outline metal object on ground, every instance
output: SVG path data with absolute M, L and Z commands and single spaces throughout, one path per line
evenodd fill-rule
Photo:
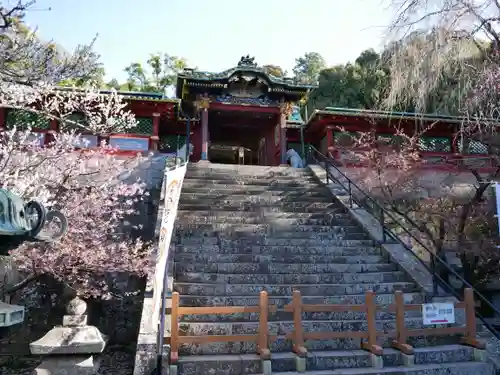
M 15 236 L 44 241 L 53 241 L 59 239 L 67 232 L 68 226 L 67 220 L 64 214 L 59 211 L 48 211 L 40 202 L 33 200 L 26 203 L 22 198 L 6 189 L 0 189 L 0 236 Z

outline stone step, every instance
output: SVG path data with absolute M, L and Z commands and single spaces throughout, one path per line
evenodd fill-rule
M 363 368 L 367 370 L 371 367 L 370 354 L 362 350 L 354 350 L 352 351 L 317 351 L 308 353 L 306 361 L 306 369 L 310 371 Z M 415 349 L 415 365 L 444 364 L 456 362 L 470 362 L 474 360 L 472 348 L 459 345 L 446 345 L 434 347 Z M 295 358 L 293 354 L 285 353 L 278 353 L 272 357 L 272 366 L 273 372 L 291 371 L 295 371 Z M 384 367 L 403 366 L 403 357 L 400 352 L 392 349 L 385 349 L 383 356 Z
M 218 179 L 218 180 L 210 178 L 192 178 L 186 177 L 183 182 L 183 186 L 196 187 L 201 187 L 205 186 L 206 189 L 212 189 L 224 186 L 247 186 L 251 187 L 256 186 L 268 186 L 272 185 L 273 187 L 289 191 L 292 191 L 298 188 L 304 188 L 319 187 L 316 178 L 297 179 L 293 180 L 276 179 L 276 180 L 256 178 L 257 179 Z
M 257 344 L 254 342 L 218 342 L 216 343 L 196 344 L 198 345 L 186 344 L 180 345 L 179 352 L 180 355 L 203 355 L 226 354 L 252 354 L 257 352 Z M 304 345 L 310 352 L 323 351 L 333 351 L 340 350 L 345 351 L 360 350 L 360 339 L 345 339 L 329 340 L 307 340 Z M 424 337 L 410 337 L 406 342 L 416 348 L 422 348 L 432 346 L 450 345 L 459 343 L 459 335 L 438 336 L 431 335 Z M 283 336 L 279 336 L 269 344 L 269 348 L 273 357 L 278 353 L 292 352 L 292 341 Z M 394 338 L 385 336 L 377 339 L 377 344 L 385 348 L 389 348 Z
M 310 296 L 341 295 L 365 293 L 367 291 L 373 291 L 377 293 L 392 293 L 398 290 L 405 292 L 417 292 L 418 288 L 415 283 L 411 282 L 380 283 L 352 284 L 321 284 L 317 285 L 305 284 L 296 284 L 294 285 L 280 284 L 269 285 L 265 284 L 224 284 L 202 283 L 192 283 L 174 282 L 174 291 L 187 295 L 224 296 L 253 296 L 257 295 L 262 291 L 267 291 L 270 296 L 292 296 L 293 290 L 299 290 L 302 294 Z
M 218 216 L 210 217 L 197 217 L 194 212 L 193 215 L 178 215 L 177 218 L 176 223 L 183 224 L 256 224 L 273 224 L 278 223 L 281 225 L 317 225 L 321 226 L 330 225 L 340 225 L 344 228 L 345 227 L 354 226 L 352 221 L 348 221 L 340 222 L 332 217 L 328 218 L 327 217 L 321 218 L 274 218 L 263 215 L 255 217 L 243 217 L 245 216 L 238 217 L 234 216 L 226 217 L 216 217 Z
M 217 236 L 221 239 L 231 240 L 235 240 L 243 238 L 253 238 L 267 236 L 278 239 L 282 238 L 294 240 L 297 239 L 316 239 L 317 241 L 332 240 L 342 241 L 343 240 L 368 240 L 369 238 L 368 234 L 364 233 L 351 233 L 345 234 L 341 233 L 311 232 L 294 232 L 288 231 L 258 232 L 254 232 L 242 230 L 235 228 L 232 232 L 224 229 L 209 229 L 199 230 L 197 224 L 184 224 L 185 227 L 190 227 L 193 229 L 183 229 L 175 228 L 175 233 L 177 237 L 193 238 L 194 237 L 210 237 Z
M 252 296 L 223 296 L 217 297 L 202 295 L 180 295 L 180 306 L 259 306 L 259 296 L 256 294 Z M 312 296 L 306 295 L 302 296 L 303 303 L 308 304 L 365 304 L 365 294 L 351 294 L 349 295 Z M 419 293 L 404 293 L 404 301 L 408 304 L 418 304 L 428 302 L 430 299 Z M 269 304 L 281 309 L 291 302 L 291 295 L 289 296 L 269 296 Z M 394 302 L 394 293 L 379 293 L 375 295 L 376 303 L 382 306 L 388 305 Z
M 231 238 L 237 237 L 260 236 L 264 235 L 279 238 L 279 237 L 294 238 L 318 238 L 343 239 L 349 236 L 349 239 L 364 239 L 369 237 L 362 229 L 357 226 L 353 226 L 345 227 L 341 226 L 319 225 L 309 225 L 297 224 L 299 225 L 282 224 L 278 222 L 270 224 L 234 224 L 228 223 L 199 224 L 179 223 L 176 222 L 174 227 L 178 235 L 201 236 L 210 236 L 216 233 L 218 237 Z
M 223 322 L 227 323 L 244 321 L 253 322 L 257 322 L 259 319 L 259 313 L 235 313 L 233 314 L 226 314 L 222 315 L 218 314 L 194 315 L 186 315 L 181 319 L 185 322 L 207 322 L 211 323 L 216 322 Z M 345 311 L 343 312 L 303 312 L 301 317 L 305 320 L 312 321 L 318 320 L 323 321 L 337 320 L 335 321 L 358 320 L 367 320 L 366 313 L 361 312 Z M 293 318 L 291 313 L 281 308 L 268 315 L 269 321 L 285 321 L 290 320 Z M 383 311 L 377 311 L 376 316 L 377 320 L 396 320 L 396 314 Z M 405 318 L 421 318 L 421 311 L 405 311 Z
M 177 216 L 176 220 L 180 222 L 187 221 L 206 223 L 214 222 L 241 223 L 246 223 L 250 224 L 252 220 L 256 223 L 270 224 L 278 221 L 287 220 L 293 225 L 305 224 L 306 225 L 328 225 L 332 224 L 344 226 L 358 226 L 353 218 L 348 213 L 322 212 L 317 213 L 309 212 L 302 213 L 292 212 L 270 212 L 264 208 L 262 211 L 256 210 L 252 211 L 222 210 L 220 212 L 216 206 L 212 211 L 206 210 L 200 211 L 182 210 L 178 210 Z
M 272 264 L 250 263 L 235 263 L 231 262 L 227 263 L 217 262 L 219 263 L 179 263 L 175 264 L 175 270 L 177 273 L 198 272 L 220 274 L 235 274 L 239 273 L 244 274 L 308 274 L 315 273 L 319 274 L 343 272 L 347 273 L 364 272 L 386 272 L 396 270 L 397 266 L 393 263 L 380 263 L 348 264 L 350 263 L 338 264 L 331 263 L 325 264 L 303 263 L 276 263 Z
M 389 263 L 387 257 L 380 255 L 353 255 L 349 256 L 335 255 L 327 255 L 293 254 L 284 255 L 240 254 L 224 254 L 201 252 L 203 253 L 177 253 L 175 257 L 175 262 L 184 263 L 213 263 L 244 263 L 275 264 L 277 263 L 290 264 L 300 263 L 305 264 L 310 263 L 317 264 L 360 264 Z
M 301 224 L 290 226 L 286 219 L 282 222 L 279 220 L 270 224 L 233 224 L 229 223 L 203 224 L 196 225 L 196 229 L 203 230 L 208 229 L 226 231 L 236 230 L 257 233 L 261 232 L 266 233 L 273 231 L 284 232 L 282 231 L 313 233 L 330 233 L 334 232 L 343 233 L 348 233 L 352 231 L 358 232 L 362 232 L 362 229 L 356 225 L 346 226 L 324 225 L 307 225 Z M 183 225 L 179 225 L 179 229 L 183 229 Z
M 477 362 L 455 362 L 444 364 L 433 364 L 417 365 L 410 367 L 402 367 L 398 366 L 392 367 L 384 367 L 383 369 L 367 368 L 337 369 L 339 370 L 313 370 L 302 373 L 292 371 L 280 372 L 273 372 L 274 375 L 362 375 L 480 375 L 494 375 L 495 372 L 491 364 Z
M 381 249 L 371 246 L 348 247 L 334 246 L 314 246 L 310 245 L 286 246 L 258 245 L 232 244 L 210 244 L 204 245 L 200 244 L 188 245 L 180 245 L 173 243 L 171 249 L 177 254 L 195 253 L 196 254 L 202 252 L 206 254 L 244 254 L 284 256 L 305 255 L 349 256 L 381 255 Z
M 292 239 L 288 238 L 277 238 L 262 236 L 258 236 L 247 238 L 226 239 L 215 236 L 183 238 L 180 237 L 175 238 L 175 243 L 185 245 L 198 245 L 243 246 L 255 246 L 259 245 L 274 246 L 309 246 L 313 247 L 322 246 L 328 247 L 329 246 L 354 247 L 374 246 L 374 241 L 369 239 L 356 240 L 346 239 L 341 240 L 335 239 L 299 238 Z
M 201 194 L 209 192 L 213 193 L 241 195 L 258 195 L 262 194 L 277 195 L 299 195 L 307 193 L 321 193 L 328 196 L 332 196 L 329 189 L 323 186 L 312 186 L 300 188 L 295 188 L 292 190 L 279 188 L 272 185 L 266 186 L 246 186 L 242 185 L 218 186 L 217 189 L 203 185 L 199 187 L 183 186 L 182 191 L 183 194 Z
M 251 211 L 229 210 L 220 210 L 216 207 L 210 210 L 200 210 L 196 211 L 188 210 L 177 210 L 177 218 L 192 217 L 214 217 L 223 219 L 233 217 L 256 218 L 260 218 L 264 217 L 275 220 L 278 219 L 287 219 L 291 218 L 296 219 L 329 219 L 343 221 L 350 220 L 351 225 L 355 225 L 355 222 L 348 213 L 310 212 L 283 212 L 267 211 L 267 209 Z
M 317 182 L 316 176 L 305 174 L 299 176 L 295 175 L 291 175 L 267 174 L 262 174 L 258 175 L 245 173 L 212 173 L 208 174 L 200 173 L 186 173 L 185 179 L 188 180 L 211 181 L 250 181 L 250 182 L 258 180 L 259 181 L 270 181 L 291 182 L 312 181 Z
M 309 176 L 313 175 L 312 171 L 307 168 L 299 169 L 287 167 L 271 166 L 241 165 L 215 164 L 211 164 L 210 167 L 200 167 L 194 164 L 190 164 L 187 169 L 187 174 L 204 174 L 208 175 L 219 174 L 227 174 L 231 175 L 238 174 L 243 174 L 255 176 L 257 175 L 290 176 Z
M 353 283 L 383 283 L 408 281 L 407 275 L 400 270 L 395 272 L 357 273 L 343 273 L 305 274 L 218 274 L 196 273 L 176 273 L 175 278 L 177 282 L 190 283 L 238 284 L 251 284 L 255 283 L 260 284 L 330 284 Z
M 254 205 L 268 204 L 272 203 L 289 204 L 293 203 L 293 206 L 300 207 L 299 204 L 305 206 L 316 203 L 333 203 L 333 197 L 322 195 L 309 197 L 305 196 L 298 197 L 296 196 L 286 196 L 264 195 L 252 195 L 210 194 L 206 195 L 188 194 L 181 193 L 179 203 L 190 203 L 194 201 L 200 201 L 200 203 L 204 203 L 217 202 L 221 204 L 237 203 L 250 203 Z M 338 208 L 340 203 L 335 203 Z
M 297 176 L 295 177 L 314 176 L 309 168 L 300 169 L 285 167 L 263 166 L 238 165 L 216 164 L 209 164 L 209 166 L 201 166 L 193 164 L 189 164 L 187 170 L 187 175 L 191 176 L 196 175 L 216 175 L 220 174 L 231 175 L 237 174 L 241 175 L 260 176 Z
M 210 202 L 212 201 L 204 202 L 200 199 L 195 199 L 182 201 L 182 194 L 179 201 L 178 210 L 203 211 L 213 210 L 215 207 L 217 211 L 233 211 L 238 210 L 242 212 L 264 212 L 289 213 L 319 213 L 346 214 L 346 210 L 337 203 L 332 203 L 331 199 L 325 202 L 315 202 L 311 203 L 307 202 L 285 202 L 263 203 L 255 204 L 252 202 L 244 202 L 229 200 L 223 202 L 219 202 L 215 205 Z
M 181 320 L 179 327 L 182 336 L 226 335 L 224 336 L 250 334 L 258 332 L 259 322 L 246 321 L 234 322 L 188 322 Z M 303 320 L 302 325 L 304 332 L 314 333 L 325 332 L 349 332 L 368 331 L 368 326 L 366 320 L 323 320 L 315 320 L 311 321 Z M 294 323 L 292 319 L 285 321 L 272 321 L 268 323 L 269 333 L 274 336 L 286 336 L 294 331 Z M 395 320 L 378 320 L 376 323 L 377 332 L 393 332 L 397 329 Z M 424 328 L 422 317 L 405 318 L 405 327 L 411 330 Z
M 179 358 L 179 365 L 178 370 L 179 374 L 254 374 L 258 374 L 262 372 L 260 358 L 254 354 L 245 354 L 240 356 L 236 355 L 192 356 Z M 317 351 L 308 353 L 306 361 L 306 367 L 309 371 L 314 370 L 350 369 L 349 371 L 360 369 L 376 374 L 371 367 L 370 354 L 362 350 L 354 350 L 350 351 Z M 415 355 L 416 368 L 426 365 L 427 369 L 430 365 L 449 364 L 453 365 L 458 363 L 468 366 L 473 363 L 473 349 L 457 345 L 448 345 L 429 348 L 415 348 Z M 273 373 L 292 374 L 295 369 L 295 355 L 291 353 L 273 353 L 271 361 Z M 384 369 L 377 371 L 384 371 L 388 368 L 402 365 L 402 355 L 397 351 L 390 349 L 385 349 L 383 356 Z M 401 371 L 409 368 L 395 367 Z M 399 371 L 396 375 L 405 373 Z M 424 371 L 416 374 L 423 375 Z M 425 374 L 432 374 L 426 371 Z
M 332 201 L 331 195 L 328 195 L 323 192 L 263 192 L 256 194 L 249 194 L 245 192 L 233 192 L 230 190 L 222 191 L 219 189 L 210 190 L 204 189 L 194 193 L 188 193 L 183 188 L 182 192 L 183 198 L 189 197 L 189 198 L 205 200 L 226 199 L 231 199 L 236 196 L 238 200 L 247 199 L 266 201 L 266 200 L 278 198 L 282 200 L 298 200 L 316 198 L 320 200 L 326 197 Z

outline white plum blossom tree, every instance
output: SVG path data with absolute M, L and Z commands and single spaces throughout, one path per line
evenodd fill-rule
M 98 149 L 85 149 L 85 142 L 79 133 L 106 134 L 125 131 L 136 125 L 134 115 L 126 109 L 127 103 L 115 92 L 104 95 L 95 89 L 60 89 L 56 83 L 69 79 L 86 79 L 98 66 L 97 56 L 92 52 L 92 45 L 79 47 L 73 54 L 62 52 L 52 43 L 43 42 L 22 24 L 24 14 L 35 2 L 21 0 L 8 9 L 0 2 L 0 107 L 13 111 L 30 112 L 59 124 L 59 132 L 50 134 L 50 142 L 42 145 L 34 136 L 31 123 L 23 123 L 18 127 L 4 129 L 0 135 L 0 187 L 7 189 L 27 200 L 36 199 L 48 207 L 59 210 L 68 218 L 69 228 L 65 236 L 54 242 L 26 241 L 8 249 L 9 255 L 25 277 L 14 284 L 6 281 L 2 288 L 4 293 L 14 293 L 40 277 L 49 277 L 73 288 L 78 295 L 84 297 L 102 297 L 110 294 L 105 277 L 116 272 L 144 276 L 151 270 L 151 246 L 138 238 L 132 238 L 123 227 L 123 222 L 137 213 L 137 205 L 149 194 L 143 181 L 124 182 L 119 174 L 136 167 L 143 157 L 119 158 L 113 148 L 103 142 Z M 84 115 L 85 122 L 81 123 L 71 120 L 74 113 Z

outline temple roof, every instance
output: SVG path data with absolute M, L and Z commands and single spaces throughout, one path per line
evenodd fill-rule
M 132 100 L 151 101 L 163 102 L 178 103 L 180 102 L 180 99 L 174 98 L 173 99 L 165 97 L 163 94 L 155 93 L 143 92 L 121 91 L 117 91 L 117 94 L 124 97 L 124 98 Z M 112 92 L 109 90 L 100 90 L 100 93 L 108 94 Z
M 174 98 L 168 98 L 164 95 L 160 93 L 147 92 L 125 91 L 116 91 L 117 94 L 125 98 L 130 100 L 149 101 L 161 102 L 166 103 L 172 103 L 176 104 L 180 102 L 180 99 Z M 57 90 L 66 91 L 86 91 L 82 88 L 64 87 L 58 87 Z M 112 90 L 99 90 L 99 93 L 104 95 L 113 93 Z
M 460 117 L 435 114 L 430 114 L 407 112 L 403 112 L 383 111 L 362 109 L 348 108 L 327 107 L 322 110 L 315 109 L 306 122 L 306 126 L 316 121 L 319 115 L 334 116 L 346 116 L 372 118 L 402 119 L 413 120 L 418 119 L 422 121 L 438 121 L 450 123 L 458 123 L 463 121 L 464 119 Z
M 263 67 L 258 66 L 254 58 L 248 55 L 241 58 L 236 67 L 220 72 L 210 72 L 200 71 L 193 69 L 186 69 L 182 72 L 178 74 L 177 91 L 177 96 L 181 98 L 182 92 L 182 84 L 184 80 L 189 81 L 197 81 L 212 87 L 224 87 L 229 79 L 237 73 L 247 73 L 260 76 L 265 78 L 270 86 L 275 92 L 284 91 L 305 92 L 312 89 L 317 88 L 317 85 L 304 84 L 296 81 L 294 78 L 284 77 L 280 77 L 269 74 L 267 70 Z

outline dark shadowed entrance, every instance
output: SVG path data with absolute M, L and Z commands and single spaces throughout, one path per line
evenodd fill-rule
M 276 146 L 274 140 L 275 131 L 278 121 L 278 116 L 273 113 L 264 112 L 242 111 L 229 110 L 229 111 L 215 109 L 209 111 L 209 119 L 208 123 L 209 135 L 208 160 L 215 163 L 243 164 L 248 165 L 273 165 L 274 161 L 273 155 L 276 151 Z

